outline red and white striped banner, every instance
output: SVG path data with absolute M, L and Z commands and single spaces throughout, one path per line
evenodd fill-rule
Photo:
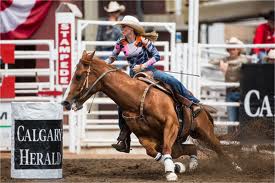
M 1 39 L 24 39 L 28 38 L 39 28 L 47 14 L 51 5 L 52 1 L 36 0 L 1 0 L 0 5 L 0 20 L 1 24 L 0 29 L 0 35 Z

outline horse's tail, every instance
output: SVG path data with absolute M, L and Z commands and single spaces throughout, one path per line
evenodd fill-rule
M 219 140 L 232 141 L 236 139 L 240 134 L 240 130 L 235 131 L 233 134 L 229 134 L 216 136 Z M 208 117 L 208 118 L 212 123 L 214 126 L 214 120 L 210 113 L 216 113 L 217 111 L 218 110 L 213 107 L 209 105 L 202 104 L 202 106 L 206 113 Z
M 209 113 L 217 113 L 217 109 L 209 105 L 203 104 L 200 105 Z

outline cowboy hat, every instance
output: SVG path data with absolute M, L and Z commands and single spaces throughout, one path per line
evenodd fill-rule
M 229 40 L 226 40 L 227 45 L 228 44 L 236 44 L 243 45 L 244 43 L 242 41 L 235 37 L 231 37 Z M 238 48 L 242 51 L 240 52 L 244 52 L 244 48 Z M 227 50 L 230 48 L 225 49 Z
M 275 59 L 275 49 L 271 49 L 268 53 L 267 57 L 268 55 L 268 58 L 273 59 Z
M 108 9 L 105 5 L 104 10 L 109 13 L 120 11 L 120 12 L 124 12 L 125 10 L 125 6 L 124 5 L 120 5 L 115 1 L 111 1 L 108 5 Z
M 119 22 L 115 24 L 118 25 L 125 25 L 130 27 L 134 29 L 135 32 L 139 34 L 143 34 L 145 32 L 143 27 L 141 26 L 139 21 L 136 17 L 128 15 L 127 15 Z
M 264 61 L 268 62 L 269 60 L 270 59 L 275 60 L 275 49 L 271 49 L 268 53 L 266 57 L 263 58 Z

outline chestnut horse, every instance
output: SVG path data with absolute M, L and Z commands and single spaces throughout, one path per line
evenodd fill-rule
M 148 155 L 160 161 L 164 164 L 167 181 L 173 181 L 177 180 L 177 176 L 174 171 L 181 172 L 183 167 L 179 164 L 175 165 L 172 160 L 183 155 L 191 155 L 194 150 L 191 146 L 182 144 L 186 139 L 188 135 L 205 143 L 210 148 L 216 152 L 223 160 L 238 171 L 242 170 L 236 163 L 232 161 L 230 157 L 223 152 L 219 141 L 214 134 L 214 129 L 213 120 L 208 111 L 201 105 L 201 111 L 195 119 L 191 120 L 189 108 L 186 108 L 184 116 L 184 136 L 179 142 L 177 139 L 179 128 L 179 123 L 177 115 L 175 111 L 175 103 L 172 97 L 154 87 L 150 88 L 144 97 L 145 89 L 148 88 L 148 84 L 140 80 L 131 78 L 125 73 L 97 58 L 93 58 L 95 51 L 91 54 L 84 51 L 82 57 L 77 65 L 76 70 L 72 79 L 69 87 L 65 95 L 65 100 L 61 103 L 67 110 L 71 110 L 72 106 L 76 110 L 80 109 L 84 102 L 100 90 L 104 93 L 123 109 L 123 115 L 129 128 L 137 137 L 141 145 L 145 148 Z M 143 111 L 144 117 L 140 117 L 141 109 L 141 97 L 145 98 L 143 106 Z

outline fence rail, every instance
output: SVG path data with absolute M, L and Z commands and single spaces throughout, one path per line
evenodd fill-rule
M 93 102 L 94 105 L 90 114 L 88 114 L 88 108 L 91 104 L 91 100 L 88 100 L 84 106 L 83 110 L 76 112 L 65 112 L 64 115 L 69 117 L 69 124 L 63 127 L 69 132 L 69 144 L 70 151 L 79 153 L 82 146 L 104 147 L 108 146 L 115 141 L 119 131 L 117 117 L 117 111 L 113 109 L 111 110 L 99 110 L 99 105 L 115 105 L 114 101 L 106 97 L 96 97 Z M 212 45 L 208 44 L 198 44 L 198 54 L 193 56 L 197 57 L 195 64 L 192 60 L 188 60 L 188 50 L 189 44 L 175 44 L 175 23 L 140 23 L 146 26 L 154 26 L 161 27 L 170 33 L 170 41 L 164 41 L 156 42 L 155 45 L 164 49 L 160 53 L 163 61 L 156 63 L 164 68 L 167 72 L 170 69 L 174 72 L 196 74 L 202 77 L 202 69 L 208 67 L 213 69 L 214 67 L 207 63 L 208 56 L 215 54 L 220 56 L 225 54 L 225 52 L 213 50 L 219 48 L 255 48 L 253 47 L 263 48 L 268 47 L 275 48 L 275 44 L 253 45 L 239 45 L 217 44 Z M 15 50 L 15 59 L 49 59 L 49 68 L 37 69 L 11 69 L 5 64 L 5 68 L 0 70 L 0 74 L 2 77 L 11 75 L 20 77 L 27 76 L 35 77 L 36 76 L 48 76 L 50 81 L 44 82 L 33 82 L 15 83 L 15 92 L 18 94 L 37 93 L 41 88 L 53 90 L 57 87 L 62 87 L 57 85 L 55 80 L 56 74 L 55 66 L 56 54 L 54 48 L 54 44 L 53 40 L 1 40 L 0 44 L 33 45 L 47 45 L 48 51 L 23 51 Z M 215 90 L 218 89 L 224 90 L 228 87 L 239 87 L 239 83 L 226 83 L 223 81 L 212 81 L 207 78 L 196 77 L 182 74 L 172 74 L 177 78 L 181 80 L 194 94 L 200 98 L 203 89 Z M 75 64 L 80 56 L 81 51 L 89 46 L 99 46 L 114 45 L 115 42 L 89 41 L 82 40 L 83 30 L 89 25 L 114 25 L 110 22 L 78 20 L 77 42 L 78 46 L 76 52 L 78 53 L 74 60 Z M 218 98 L 214 96 L 217 100 L 211 100 L 205 99 L 200 102 L 214 106 L 220 109 L 229 106 L 237 107 L 241 104 L 237 102 L 226 102 L 223 97 Z M 37 96 L 19 96 L 12 99 L 1 99 L 1 102 L 22 101 L 49 101 L 58 100 L 53 97 Z M 219 119 L 214 122 L 216 127 L 233 126 L 237 126 L 241 123 L 237 121 L 228 121 Z M 107 56 L 111 53 L 106 51 L 97 52 L 97 56 Z M 127 65 L 126 60 L 113 63 L 116 65 Z M 133 135 L 133 146 L 139 146 L 137 139 Z M 111 119 L 103 118 L 105 116 L 115 116 Z M 61 86 L 65 88 L 69 86 Z M 58 101 L 62 100 L 59 97 Z M 226 144 L 229 142 L 222 142 Z

